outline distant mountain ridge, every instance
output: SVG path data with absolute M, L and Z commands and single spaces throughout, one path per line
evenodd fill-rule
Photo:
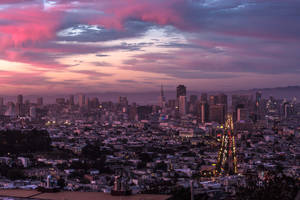
M 100 101 L 110 101 L 117 102 L 119 96 L 127 96 L 130 103 L 135 102 L 142 105 L 149 104 L 158 104 L 160 92 L 160 88 L 156 91 L 131 93 L 117 92 L 107 92 L 91 93 L 87 93 L 86 96 L 90 98 L 98 97 Z M 300 86 L 288 86 L 286 87 L 264 88 L 255 88 L 247 90 L 223 91 L 203 91 L 210 94 L 215 94 L 223 92 L 223 93 L 227 94 L 230 98 L 232 94 L 250 94 L 255 95 L 256 91 L 261 91 L 264 98 L 268 98 L 271 96 L 282 99 L 285 98 L 289 100 L 295 96 L 299 102 L 300 98 Z M 44 95 L 44 102 L 47 103 L 54 103 L 56 98 L 61 97 L 68 98 L 70 95 Z M 176 98 L 176 92 L 174 86 L 174 91 L 165 91 L 165 96 L 167 100 Z M 28 99 L 32 102 L 36 102 L 36 98 L 43 95 L 24 95 L 24 100 Z M 191 91 L 187 88 L 188 97 L 193 94 L 200 96 L 202 91 L 195 91 Z M 15 101 L 17 96 L 5 96 L 5 102 L 10 101 Z M 77 101 L 78 94 L 74 94 L 75 96 L 75 101 Z
M 251 93 L 253 94 L 261 90 L 263 98 L 268 98 L 271 96 L 275 97 L 273 98 L 278 98 L 282 99 L 285 98 L 289 100 L 293 98 L 294 97 L 296 97 L 299 102 L 300 96 L 300 86 L 286 86 L 288 87 L 284 87 L 266 88 L 261 88 L 263 89 L 256 88 L 248 90 L 243 90 L 231 92 L 232 93 L 240 93 L 242 94 L 247 93 Z

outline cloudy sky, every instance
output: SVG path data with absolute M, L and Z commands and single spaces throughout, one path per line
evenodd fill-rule
M 173 90 L 177 84 L 182 83 L 192 90 L 228 90 L 295 85 L 300 85 L 300 0 L 75 0 L 0 0 L 0 93 L 5 94 L 25 93 L 23 94 L 97 92 L 114 91 L 131 92 L 159 90 L 161 83 L 168 90 Z

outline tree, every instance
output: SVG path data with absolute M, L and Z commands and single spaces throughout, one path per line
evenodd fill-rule
M 251 176 L 247 177 L 247 186 L 245 187 L 238 187 L 237 192 L 236 199 L 251 200 L 262 200 L 266 199 L 279 200 L 293 200 L 296 196 L 299 189 L 299 181 L 294 179 L 290 177 L 288 177 L 282 174 L 278 174 L 273 172 L 268 172 L 264 181 L 260 180 L 255 176 Z M 258 185 L 258 181 L 262 181 L 262 185 Z
M 62 190 L 66 185 L 66 184 L 65 180 L 61 177 L 60 177 L 57 182 L 57 184 Z
M 94 145 L 90 144 L 87 144 L 82 150 L 82 156 L 92 159 L 96 159 L 100 157 L 101 156 L 101 152 L 99 146 Z

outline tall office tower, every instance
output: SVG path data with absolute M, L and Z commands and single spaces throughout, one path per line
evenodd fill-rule
M 38 106 L 42 106 L 43 104 L 43 97 L 39 97 L 38 99 L 37 97 L 37 104 Z
M 253 100 L 253 96 L 251 95 L 232 95 L 232 106 L 233 110 L 237 110 L 236 109 L 238 105 L 244 105 L 245 108 L 251 109 L 252 107 Z
M 256 116 L 257 120 L 260 120 L 261 116 L 261 112 L 260 111 L 261 107 L 261 103 L 262 93 L 261 91 L 257 92 L 256 93 L 256 97 L 255 108 Z
M 56 98 L 56 104 L 60 105 L 64 105 L 65 103 L 65 98 Z
M 11 117 L 16 115 L 15 108 L 15 104 L 12 102 L 8 102 L 7 104 L 8 108 L 6 112 L 5 113 L 6 116 L 11 116 Z
M 35 106 L 31 106 L 29 112 L 31 118 L 35 119 L 37 116 L 36 107 Z
M 210 95 L 209 98 L 209 117 L 210 121 L 214 121 L 219 123 L 223 123 L 225 122 L 225 118 L 227 111 L 227 96 L 224 94 L 219 94 L 217 95 Z
M 151 114 L 153 110 L 152 111 L 153 107 L 151 106 L 138 106 L 137 109 L 138 120 L 145 120 L 149 119 L 149 115 Z
M 221 124 L 224 124 L 225 120 L 225 105 L 221 104 L 217 105 L 209 105 L 209 118 L 211 122 L 217 122 Z
M 196 95 L 190 95 L 190 103 L 192 104 L 196 104 L 197 100 L 198 100 L 198 96 Z
M 225 115 L 227 114 L 228 106 L 228 104 L 227 95 L 226 95 L 222 93 L 220 95 L 219 93 L 216 97 L 216 101 L 217 105 L 224 105 L 225 109 Z
M 220 94 L 216 95 L 210 95 L 209 100 L 209 104 L 212 105 L 216 105 L 220 104 L 227 105 L 227 95 L 223 94 Z
M 222 104 L 227 105 L 227 95 L 221 93 L 221 94 L 216 95 L 216 103 L 218 104 Z
M 209 98 L 209 105 L 216 105 L 217 104 L 217 100 L 216 96 L 212 95 L 210 95 Z
M 256 102 L 260 103 L 262 96 L 262 92 L 260 91 L 258 92 L 256 92 Z
M 87 97 L 85 103 L 86 107 L 89 109 L 91 106 L 91 101 L 89 97 Z
M 283 106 L 283 118 L 286 119 L 287 119 L 289 114 L 290 108 L 289 102 L 284 102 L 282 106 Z
M 128 106 L 128 102 L 127 97 L 121 97 L 120 95 L 119 100 L 119 104 L 123 107 L 127 107 Z
M 186 115 L 186 106 L 187 108 L 186 96 L 180 96 L 179 99 L 179 111 L 180 115 Z
M 0 108 L 4 106 L 4 98 L 2 97 L 0 97 Z
M 204 123 L 208 121 L 209 119 L 209 107 L 207 103 L 208 102 L 203 101 L 199 100 L 201 101 L 197 101 L 197 114 L 200 119 L 201 123 Z
M 187 92 L 186 91 L 186 87 L 183 85 L 178 85 L 177 88 L 176 92 L 177 90 L 177 98 L 178 100 L 180 96 L 186 96 Z
M 235 139 L 233 122 L 232 115 L 228 113 L 225 128 L 222 138 L 221 145 L 218 155 L 218 157 L 216 167 L 216 171 L 218 175 L 231 175 L 236 174 L 238 173 L 237 168 L 236 146 L 236 142 Z
M 161 89 L 159 101 L 159 104 L 161 108 L 163 113 L 165 113 L 166 109 L 166 100 L 164 94 L 163 85 L 161 85 Z
M 190 101 L 188 103 L 188 107 L 187 105 L 188 109 L 188 113 L 196 114 L 197 112 L 197 104 L 198 96 L 196 95 L 190 95 Z
M 24 104 L 27 106 L 31 105 L 30 104 L 30 100 L 27 99 L 27 101 L 26 99 Z
M 3 113 L 4 111 L 3 107 L 4 105 L 4 101 L 3 97 L 0 97 L 0 115 L 5 114 Z
M 16 108 L 16 115 L 19 116 L 23 116 L 23 96 L 22 95 L 18 95 L 17 97 Z
M 75 103 L 74 98 L 74 95 L 70 95 L 69 98 L 69 103 L 72 107 Z
M 208 107 L 206 103 L 202 103 L 201 106 L 201 122 L 204 123 L 207 121 Z
M 18 95 L 17 98 L 17 103 L 22 104 L 23 104 L 23 95 Z
M 175 110 L 176 106 L 176 100 L 172 99 L 171 99 L 169 100 L 168 101 L 168 105 L 167 103 L 168 108 L 173 109 L 171 110 Z
M 138 116 L 137 118 L 138 115 L 137 114 L 137 107 L 135 103 L 134 103 L 129 107 L 128 116 L 129 120 L 133 121 L 137 120 Z
M 253 111 L 253 96 L 251 95 L 232 95 L 232 105 L 233 119 L 235 123 L 235 121 L 239 121 L 238 118 L 238 110 L 239 108 L 243 109 L 241 111 L 245 113 L 247 109 L 248 111 L 248 115 L 250 115 L 250 112 Z M 240 119 L 243 120 L 245 119 Z
M 207 103 L 207 99 L 208 99 L 207 93 L 202 93 L 201 96 L 201 100 L 200 98 L 201 102 L 203 102 Z
M 237 122 L 246 121 L 249 119 L 249 110 L 246 108 L 237 108 L 237 120 L 236 120 Z
M 79 105 L 80 107 L 84 107 L 86 103 L 85 95 L 84 94 L 80 94 L 79 97 Z
M 96 97 L 95 97 L 91 99 L 90 103 L 90 107 L 93 108 L 99 108 L 100 104 L 99 99 Z

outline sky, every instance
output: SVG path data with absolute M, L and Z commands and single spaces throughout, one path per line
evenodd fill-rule
M 0 94 L 49 94 L 107 92 L 142 92 L 159 90 L 162 83 L 166 90 L 175 90 L 176 85 L 183 84 L 190 90 L 198 91 L 205 90 L 234 90 L 295 85 L 300 85 L 300 0 L 76 0 L 0 0 Z

